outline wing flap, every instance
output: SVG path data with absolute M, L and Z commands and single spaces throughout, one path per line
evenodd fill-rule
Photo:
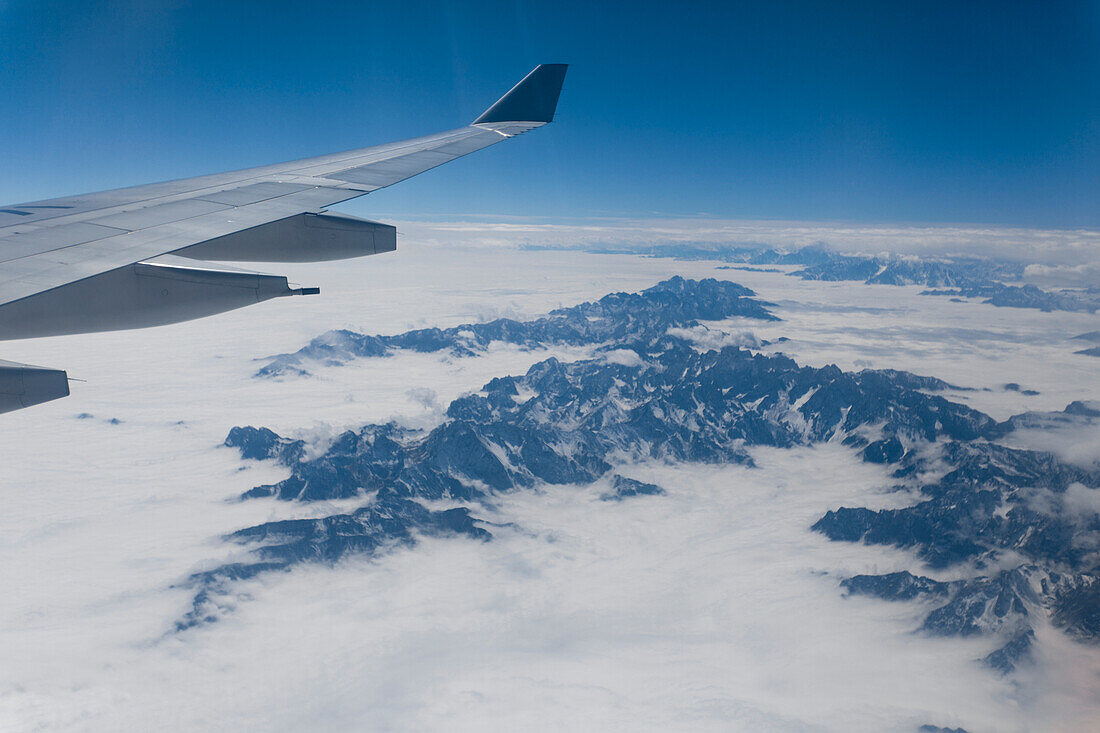
M 176 251 L 179 256 L 205 261 L 264 262 L 314 262 L 346 259 L 393 251 L 396 247 L 396 229 L 392 226 L 345 215 L 304 213 L 220 237 Z
M 0 360 L 0 413 L 21 409 L 64 397 L 69 396 L 68 379 L 65 371 Z
M 0 340 L 20 339 L 150 327 L 195 319 L 247 306 L 273 298 L 302 294 L 304 290 L 290 288 L 286 277 L 205 265 L 168 256 L 128 265 L 0 306 Z

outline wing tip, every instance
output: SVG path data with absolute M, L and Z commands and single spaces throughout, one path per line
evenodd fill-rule
M 509 122 L 533 122 L 548 123 L 553 120 L 568 64 L 540 64 L 472 123 L 474 124 Z

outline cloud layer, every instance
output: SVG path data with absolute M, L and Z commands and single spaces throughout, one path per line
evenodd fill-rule
M 594 219 L 567 221 L 546 221 L 514 220 L 500 217 L 479 221 L 472 217 L 461 220 L 410 220 L 395 222 L 406 241 L 491 246 L 521 246 L 577 248 L 622 247 L 672 243 L 750 245 L 791 248 L 823 244 L 842 252 L 876 254 L 986 256 L 1038 265 L 1033 276 L 1051 281 L 1069 277 L 1084 282 L 1099 283 L 1097 269 L 1100 265 L 1100 229 L 1033 229 L 986 225 L 896 225 L 734 220 L 704 218 Z
M 1015 705 L 1004 706 L 1010 688 L 972 662 L 991 650 L 985 641 L 923 639 L 912 635 L 922 609 L 918 604 L 886 604 L 840 596 L 836 578 L 851 572 L 893 570 L 910 562 L 905 553 L 829 542 L 806 527 L 823 509 L 851 499 L 883 507 L 898 499 L 878 492 L 887 478 L 881 468 L 861 463 L 839 445 L 811 449 L 757 451 L 758 469 L 637 465 L 634 476 L 664 485 L 669 494 L 608 503 L 597 498 L 604 487 L 561 487 L 506 496 L 488 517 L 501 524 L 492 543 L 433 538 L 373 562 L 350 561 L 333 568 L 310 567 L 247 585 L 249 600 L 224 622 L 172 638 L 120 647 L 92 642 L 101 659 L 81 661 L 64 673 L 85 680 L 76 686 L 36 682 L 37 699 L 13 695 L 26 722 L 77 723 L 91 729 L 224 727 L 280 730 L 413 729 L 452 730 L 730 730 L 882 730 L 932 722 L 1008 731 L 1028 729 Z
M 502 728 L 872 730 L 913 728 L 925 723 L 981 730 L 1042 730 L 1053 719 L 1082 725 L 1096 715 L 1097 656 L 1046 628 L 1039 648 L 1053 650 L 1020 692 L 973 663 L 991 650 L 983 641 L 929 640 L 912 634 L 926 609 L 841 596 L 838 577 L 911 567 L 908 553 L 830 542 L 806 529 L 824 510 L 841 505 L 884 507 L 906 498 L 880 492 L 889 479 L 833 445 L 799 453 L 757 453 L 761 469 L 636 466 L 630 476 L 664 486 L 668 495 L 601 503 L 599 486 L 506 496 L 494 516 L 496 541 L 433 540 L 375 561 L 311 568 L 250 583 L 236 613 L 216 625 L 177 637 L 168 633 L 190 598 L 171 584 L 233 553 L 219 537 L 242 526 L 345 507 L 296 507 L 273 501 L 228 502 L 244 490 L 286 477 L 276 467 L 241 463 L 233 452 L 216 448 L 233 424 L 261 424 L 323 444 L 346 426 L 395 419 L 424 427 L 440 420 L 439 406 L 503 373 L 519 373 L 551 354 L 502 346 L 476 357 L 402 353 L 280 383 L 251 379 L 262 356 L 296 349 L 326 328 L 347 327 L 364 333 L 395 333 L 419 326 L 451 326 L 501 314 L 529 317 L 618 290 L 640 290 L 672 275 L 729 277 L 758 291 L 785 321 L 725 323 L 733 332 L 748 329 L 807 363 L 910 369 L 978 390 L 951 396 L 1002 418 L 1026 410 L 1053 410 L 1100 393 L 1094 360 L 1072 354 L 1070 336 L 1096 329 L 1095 316 L 1021 311 L 922 297 L 916 289 L 802 281 L 770 273 L 716 271 L 713 263 L 421 244 L 408 233 L 398 254 L 361 262 L 285 267 L 292 279 L 325 287 L 321 299 L 288 299 L 202 321 L 155 330 L 9 343 L 4 357 L 65 368 L 87 381 L 68 399 L 5 417 L 0 557 L 8 590 L 0 603 L 0 727 L 15 730 L 89 729 L 472 729 L 496 719 Z M 1007 381 L 1041 392 L 1033 396 L 1001 389 Z M 649 236 L 627 226 L 622 238 Z M 702 346 L 715 334 L 692 333 Z

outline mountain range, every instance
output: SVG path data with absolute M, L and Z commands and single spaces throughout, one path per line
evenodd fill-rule
M 224 441 L 248 460 L 276 461 L 289 471 L 285 480 L 247 490 L 241 501 L 267 497 L 302 503 L 361 499 L 359 508 L 319 518 L 269 522 L 235 531 L 227 539 L 242 546 L 247 559 L 194 575 L 188 581 L 195 598 L 179 629 L 215 620 L 234 605 L 233 582 L 306 562 L 333 562 L 349 555 L 373 554 L 425 534 L 460 534 L 492 542 L 492 498 L 504 492 L 531 490 L 543 484 L 580 485 L 608 481 L 606 500 L 639 501 L 664 489 L 626 477 L 635 460 L 753 465 L 753 446 L 794 447 L 830 441 L 848 446 L 861 460 L 889 467 L 893 490 L 920 497 L 908 507 L 881 510 L 845 505 L 824 513 L 810 528 L 835 541 L 895 546 L 913 552 L 913 571 L 839 578 L 837 592 L 873 596 L 887 601 L 926 600 L 932 607 L 915 632 L 940 636 L 988 635 L 1000 642 L 984 662 L 1005 674 L 1030 660 L 1038 618 L 1047 618 L 1078 640 L 1100 641 L 1100 516 L 1076 509 L 1100 490 L 1100 469 L 1067 464 L 1053 454 L 1010 447 L 1004 439 L 1018 429 L 1055 422 L 1100 420 L 1100 404 L 1077 401 L 1058 413 L 1022 414 L 1001 422 L 941 394 L 953 386 L 939 379 L 895 370 L 848 370 L 800 365 L 785 355 L 733 346 L 707 351 L 676 335 L 676 329 L 736 316 L 775 320 L 767 305 L 737 283 L 676 277 L 637 294 L 619 293 L 526 322 L 504 320 L 383 337 L 332 331 L 296 353 L 274 358 L 259 375 L 307 374 L 311 364 L 384 357 L 399 350 L 446 351 L 461 358 L 500 341 L 531 347 L 560 343 L 591 345 L 593 357 L 567 363 L 548 357 L 521 375 L 501 376 L 450 403 L 443 422 L 429 431 L 379 423 L 344 432 L 320 453 L 263 427 L 234 427 Z M 444 499 L 450 508 L 429 508 Z

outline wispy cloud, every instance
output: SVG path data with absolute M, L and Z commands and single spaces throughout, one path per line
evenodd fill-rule
M 465 218 L 403 220 L 396 222 L 406 242 L 495 246 L 545 246 L 575 248 L 664 244 L 679 242 L 797 248 L 821 243 L 844 252 L 871 254 L 956 255 L 996 257 L 1045 266 L 1035 274 L 1047 277 L 1064 272 L 1079 279 L 1093 277 L 1100 266 L 1100 229 L 1038 229 L 977 225 L 893 225 L 816 222 L 760 221 L 701 218 L 601 218 L 555 221 L 472 216 Z

